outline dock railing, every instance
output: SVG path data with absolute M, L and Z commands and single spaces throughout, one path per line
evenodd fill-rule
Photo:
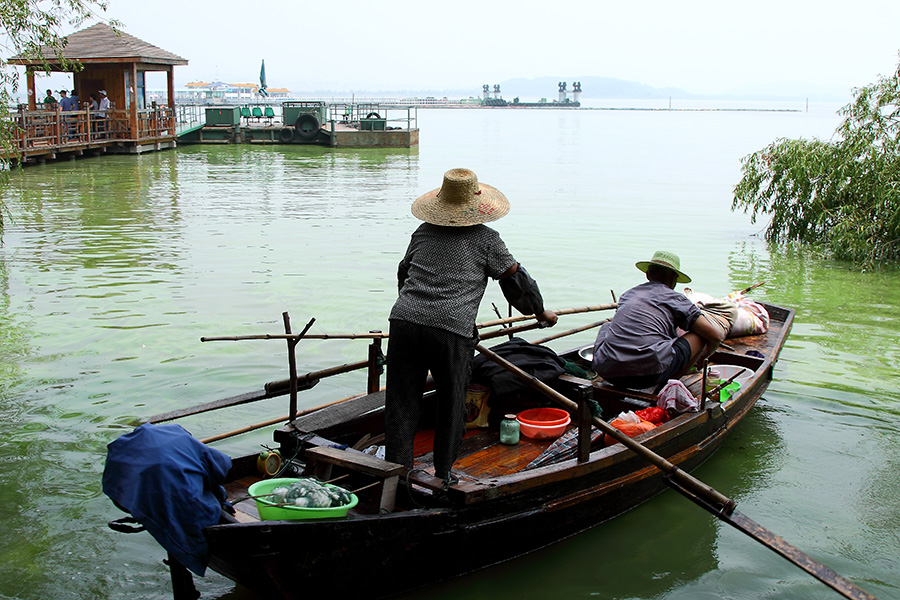
M 328 120 L 363 129 L 370 128 L 383 130 L 388 129 L 399 129 L 408 130 L 417 129 L 417 115 L 418 107 L 411 105 L 388 104 L 371 102 L 372 103 L 354 103 L 336 102 L 328 105 Z
M 137 128 L 132 127 L 130 111 L 111 108 L 104 111 L 86 109 L 72 111 L 50 110 L 29 111 L 22 106 L 5 117 L 15 124 L 16 136 L 14 147 L 20 154 L 101 145 L 112 142 L 145 142 L 175 137 L 175 124 L 174 111 L 167 107 L 155 107 L 137 110 Z

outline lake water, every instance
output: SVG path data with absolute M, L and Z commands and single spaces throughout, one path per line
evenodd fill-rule
M 760 236 L 765 226 L 729 209 L 742 157 L 781 137 L 829 137 L 839 121 L 834 106 L 814 106 L 803 112 L 543 110 L 419 110 L 420 147 L 395 150 L 335 150 L 305 147 L 197 146 L 139 156 L 109 156 L 35 166 L 14 173 L 2 196 L 8 208 L 0 258 L 0 598 L 171 598 L 164 552 L 147 534 L 121 535 L 108 530 L 106 522 L 122 515 L 100 491 L 106 444 L 150 415 L 261 388 L 263 383 L 288 376 L 283 344 L 265 341 L 200 343 L 200 336 L 278 333 L 287 310 L 296 330 L 315 317 L 314 333 L 349 333 L 388 328 L 387 316 L 396 294 L 395 269 L 417 222 L 408 211 L 413 198 L 439 185 L 445 169 L 466 166 L 509 196 L 512 212 L 495 225 L 513 253 L 539 282 L 548 306 L 556 309 L 608 302 L 642 280 L 634 265 L 662 247 L 677 252 L 696 290 L 719 296 L 764 280 L 752 297 L 797 308 L 796 322 L 768 391 L 751 414 L 696 476 L 737 501 L 739 510 L 882 599 L 900 597 L 900 275 L 858 272 L 799 249 L 770 247 Z M 671 491 L 622 517 L 539 553 L 406 596 L 418 598 L 837 598 L 823 585 Z M 182 422 L 199 438 L 287 414 L 283 397 Z M 301 372 L 364 359 L 365 341 L 305 341 L 298 347 Z M 303 408 L 364 390 L 363 375 L 342 382 L 328 380 L 300 397 Z M 255 597 L 212 572 L 196 582 L 204 598 L 243 600 Z M 234 456 L 271 441 L 270 428 L 215 444 Z M 481 309 L 482 320 L 492 319 L 491 301 L 506 309 L 498 286 L 491 284 Z M 593 331 L 550 343 L 559 351 L 592 342 Z M 591 314 L 560 318 L 560 330 L 598 320 Z

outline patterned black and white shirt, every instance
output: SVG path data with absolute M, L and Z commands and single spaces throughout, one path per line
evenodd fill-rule
M 390 314 L 390 320 L 403 320 L 422 325 L 444 329 L 465 337 L 472 337 L 478 309 L 486 288 L 488 277 L 497 279 L 513 266 L 516 262 L 497 232 L 484 225 L 449 227 L 423 223 L 413 234 L 405 256 L 398 268 L 399 296 Z

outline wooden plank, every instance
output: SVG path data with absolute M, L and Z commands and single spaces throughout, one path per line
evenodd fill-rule
M 534 440 L 521 436 L 519 444 L 510 446 L 499 443 L 499 433 L 494 433 L 496 442 L 478 451 L 458 458 L 454 465 L 455 470 L 477 479 L 490 478 L 503 476 L 520 471 L 539 455 L 551 444 L 552 440 L 542 441 Z
M 305 456 L 311 461 L 320 461 L 357 471 L 367 475 L 383 478 L 399 475 L 404 469 L 402 465 L 377 458 L 373 456 L 350 449 L 343 450 L 331 447 L 313 447 L 305 450 Z
M 338 405 L 331 406 L 326 410 L 319 411 L 297 418 L 294 422 L 294 428 L 305 431 L 318 431 L 347 421 L 355 416 L 364 414 L 373 410 L 383 408 L 385 392 L 382 390 L 373 394 L 367 394 Z

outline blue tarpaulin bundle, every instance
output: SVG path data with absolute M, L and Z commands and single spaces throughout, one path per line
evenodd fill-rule
M 203 533 L 204 528 L 219 523 L 225 492 L 221 485 L 231 467 L 231 458 L 197 440 L 181 426 L 172 424 L 157 425 L 145 424 L 109 443 L 103 478 L 103 491 L 120 508 L 130 513 L 172 556 L 197 575 L 204 575 L 209 559 L 209 549 Z

